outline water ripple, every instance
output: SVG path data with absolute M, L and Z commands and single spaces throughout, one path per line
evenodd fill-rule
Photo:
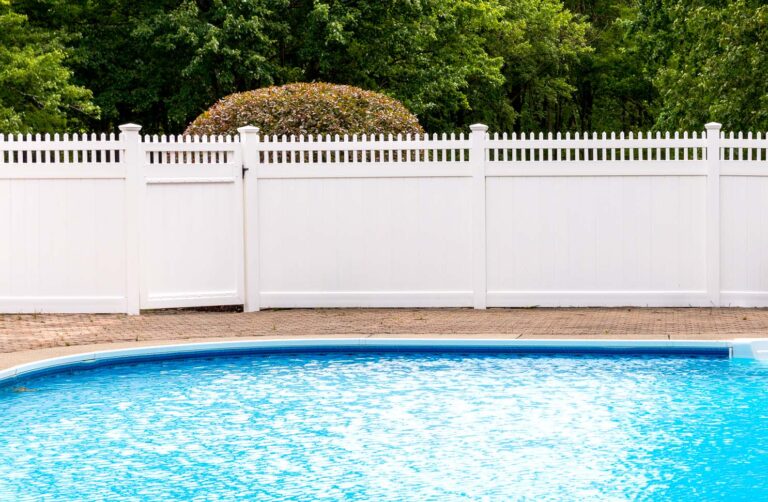
M 23 383 L 35 392 L 13 392 L 12 388 L 0 388 L 0 499 L 5 500 L 440 500 L 753 500 L 768 497 L 768 406 L 768 366 L 705 358 L 482 355 L 330 354 L 232 357 L 142 363 L 39 377 Z

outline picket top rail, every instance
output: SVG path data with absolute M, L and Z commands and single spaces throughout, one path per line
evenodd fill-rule
M 147 135 L 140 138 L 140 147 L 146 164 L 155 166 L 166 165 L 192 165 L 196 166 L 229 164 L 238 161 L 241 148 L 239 136 L 223 135 L 200 136 L 196 135 Z
M 397 170 L 385 173 L 386 177 L 414 175 L 419 168 L 429 175 L 449 175 L 442 169 L 461 168 L 469 163 L 469 141 L 463 134 L 421 135 L 402 134 L 396 135 L 364 135 L 272 136 L 260 136 L 255 128 L 246 132 L 253 136 L 254 149 L 259 152 L 257 157 L 260 175 L 283 177 L 282 173 L 268 170 L 270 166 L 290 166 L 292 170 L 284 176 L 297 176 L 299 171 L 311 165 L 313 169 L 335 176 L 346 176 L 350 174 L 346 169 L 358 169 L 363 176 L 372 175 L 378 170 Z
M 239 136 L 225 135 L 158 135 L 146 135 L 142 136 L 142 143 L 161 143 L 180 144 L 209 143 L 213 144 L 220 143 L 239 143 Z
M 359 168 L 362 176 L 375 176 L 373 169 L 394 169 L 391 175 L 416 176 L 420 169 L 426 176 L 469 175 L 469 166 L 481 158 L 488 175 L 526 173 L 539 164 L 558 164 L 558 170 L 543 174 L 570 174 L 563 169 L 573 169 L 572 174 L 610 174 L 610 169 L 617 169 L 617 174 L 628 174 L 639 168 L 638 174 L 678 174 L 699 174 L 715 151 L 723 174 L 752 175 L 768 160 L 768 133 L 722 132 L 719 124 L 711 123 L 705 131 L 590 133 L 490 133 L 480 124 L 467 135 L 463 133 L 424 134 L 296 135 L 261 135 L 256 127 L 243 128 L 235 135 L 140 135 L 140 126 L 131 123 L 121 127 L 121 134 L 0 134 L 0 163 L 6 176 L 18 177 L 18 173 L 7 169 L 40 166 L 39 175 L 58 176 L 47 172 L 59 165 L 93 169 L 102 166 L 125 166 L 124 157 L 126 150 L 136 148 L 145 165 L 216 165 L 242 162 L 244 149 L 249 148 L 257 152 L 255 168 L 262 176 L 295 177 L 310 168 L 340 177 L 351 175 L 350 169 Z M 471 159 L 471 149 L 485 152 Z
M 297 177 L 309 169 L 337 177 L 351 175 L 351 169 L 360 169 L 361 176 L 375 176 L 376 170 L 393 169 L 386 176 L 415 176 L 422 171 L 425 176 L 468 175 L 473 163 L 482 162 L 487 174 L 527 174 L 539 164 L 558 164 L 557 170 L 548 172 L 543 175 L 580 174 L 608 175 L 615 169 L 616 174 L 665 174 L 701 174 L 704 164 L 716 150 L 723 174 L 752 175 L 768 157 L 768 133 L 722 132 L 719 124 L 711 123 L 705 131 L 590 133 L 489 133 L 483 124 L 476 124 L 470 133 L 417 134 L 303 135 L 262 135 L 256 127 L 244 127 L 235 135 L 140 135 L 140 126 L 131 123 L 120 127 L 122 134 L 26 134 L 0 135 L 0 163 L 6 176 L 19 176 L 7 168 L 40 167 L 38 175 L 58 177 L 56 173 L 47 172 L 59 165 L 93 169 L 102 166 L 125 166 L 124 157 L 127 150 L 136 149 L 144 165 L 220 165 L 243 161 L 245 148 L 257 151 L 254 168 L 258 174 L 268 177 Z
M 393 140 L 370 140 L 360 138 L 335 141 L 262 141 L 258 143 L 258 148 L 263 151 L 308 150 L 338 151 L 351 150 L 370 150 L 385 151 L 415 149 L 425 150 L 436 149 L 457 149 L 468 148 L 468 140 L 421 140 L 415 139 Z
M 261 135 L 256 131 L 247 131 L 252 132 L 259 136 L 259 141 L 266 143 L 302 143 L 307 142 L 311 143 L 368 142 L 376 143 L 393 142 L 412 142 L 464 141 L 468 140 L 464 133 L 453 133 L 413 134 L 409 133 L 405 134 L 364 134 L 340 135 L 336 134 L 332 135 L 328 134 L 324 135 L 320 134 L 314 135 L 310 134 L 304 135 Z
M 754 136 L 750 131 L 744 138 L 744 134 L 740 132 L 737 135 L 732 132 L 728 135 L 723 134 L 720 140 L 722 148 L 722 160 L 728 162 L 763 162 L 768 161 L 768 132 L 764 136 L 759 132 Z
M 122 134 L 0 134 L 0 164 L 11 165 L 46 164 L 122 164 L 121 153 L 135 145 L 126 143 L 125 133 L 136 133 L 138 147 L 144 154 L 222 152 L 230 154 L 223 158 L 205 157 L 209 163 L 230 162 L 235 158 L 234 153 L 244 148 L 243 135 L 249 134 L 248 146 L 262 153 L 259 159 L 261 164 L 326 164 L 443 163 L 468 163 L 470 148 L 482 146 L 486 153 L 483 162 L 615 162 L 699 162 L 707 159 L 707 150 L 716 142 L 721 161 L 768 162 L 768 133 L 722 132 L 719 124 L 713 123 L 714 138 L 707 131 L 602 133 L 488 133 L 485 129 L 464 133 L 422 134 L 298 135 L 261 135 L 256 127 L 245 128 L 237 135 L 141 135 L 139 125 L 121 126 Z M 190 155 L 199 163 L 204 157 Z
M 115 141 L 118 139 L 114 133 L 85 133 L 81 134 L 75 133 L 72 134 L 66 133 L 61 134 L 57 133 L 52 134 L 48 133 L 42 134 L 4 134 L 0 133 L 0 142 L 9 144 L 16 143 L 40 143 L 41 141 L 50 142 L 52 141 L 68 143 L 80 141 L 88 142 L 103 141 Z
M 123 144 L 113 133 L 107 134 L 103 133 L 98 135 L 94 133 L 89 135 L 85 134 L 54 134 L 0 135 L 0 166 L 11 167 L 34 167 L 60 165 L 87 167 L 121 164 L 121 153 L 123 149 Z

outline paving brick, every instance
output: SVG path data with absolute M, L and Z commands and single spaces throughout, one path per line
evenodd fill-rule
M 253 313 L 178 311 L 144 313 L 139 316 L 70 314 L 20 315 L 0 315 L 0 353 L 64 346 L 116 342 L 235 337 L 306 336 L 356 335 L 363 336 L 450 336 L 463 335 L 514 338 L 556 338 L 727 339 L 742 337 L 768 337 L 768 309 L 708 308 L 650 309 L 491 309 L 483 311 L 468 309 L 317 309 L 269 310 Z

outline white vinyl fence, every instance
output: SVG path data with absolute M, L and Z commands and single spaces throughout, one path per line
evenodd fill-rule
M 0 312 L 137 312 L 141 309 L 244 304 L 247 311 L 276 307 L 601 306 L 768 306 L 768 138 L 720 133 L 720 125 L 712 123 L 705 133 L 662 135 L 489 135 L 483 125 L 472 126 L 470 136 L 313 138 L 262 137 L 254 126 L 242 128 L 238 137 L 141 137 L 139 125 L 122 125 L 120 136 L 0 137 Z

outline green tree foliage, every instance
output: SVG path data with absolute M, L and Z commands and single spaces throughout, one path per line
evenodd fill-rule
M 715 120 L 732 130 L 756 130 L 768 128 L 768 81 L 763 77 L 768 71 L 768 5 L 762 0 L 573 0 L 566 3 L 575 10 L 584 13 L 591 23 L 589 42 L 595 49 L 594 55 L 584 60 L 585 68 L 577 96 L 585 119 L 580 128 L 600 130 L 650 128 L 661 130 L 700 130 L 704 123 Z
M 497 129 L 510 130 L 514 127 L 542 128 L 563 125 L 562 117 L 550 112 L 552 108 L 570 100 L 573 91 L 571 65 L 589 51 L 584 39 L 586 25 L 564 9 L 560 0 L 389 0 L 348 2 L 337 0 L 317 0 L 310 11 L 300 13 L 306 24 L 297 33 L 304 33 L 295 66 L 302 69 L 304 78 L 349 83 L 391 94 L 416 113 L 427 130 L 465 129 L 472 122 L 482 121 Z
M 399 99 L 419 117 L 428 130 L 445 130 L 455 126 L 460 113 L 471 109 L 469 90 L 472 85 L 484 88 L 499 86 L 503 81 L 501 70 L 503 60 L 488 53 L 484 34 L 502 32 L 504 23 L 504 11 L 497 2 L 468 0 L 377 0 L 354 2 L 335 0 L 317 0 L 306 17 L 306 27 L 300 31 L 307 33 L 298 52 L 297 66 L 304 68 L 304 78 L 350 83 L 366 88 L 385 92 Z
M 578 112 L 574 105 L 574 94 L 579 61 L 592 52 L 585 39 L 588 24 L 565 8 L 560 0 L 504 0 L 506 24 L 503 31 L 491 38 L 493 50 L 504 62 L 503 72 L 504 82 L 498 93 L 484 91 L 485 99 L 482 106 L 478 108 L 482 120 L 500 130 L 558 130 L 577 127 Z
M 455 130 L 482 119 L 495 128 L 547 127 L 564 123 L 554 119 L 549 107 L 567 105 L 573 90 L 571 67 L 578 55 L 588 51 L 583 36 L 586 25 L 564 10 L 558 0 L 100 0 L 16 0 L 37 26 L 67 32 L 74 55 L 71 63 L 79 82 L 94 91 L 96 102 L 104 112 L 100 127 L 112 127 L 123 120 L 142 123 L 147 131 L 177 132 L 199 113 L 229 93 L 296 81 L 322 81 L 359 86 L 393 96 L 415 113 L 428 130 Z
M 651 60 L 647 58 L 646 49 L 651 47 L 646 39 L 647 33 L 638 29 L 638 8 L 634 0 L 566 0 L 566 6 L 580 14 L 590 23 L 586 37 L 593 51 L 581 58 L 576 67 L 576 79 L 575 108 L 578 115 L 576 129 L 604 131 L 646 129 L 653 125 L 654 118 L 653 105 L 657 95 L 652 81 L 655 70 Z
M 26 16 L 13 11 L 8 0 L 0 0 L 0 132 L 13 133 L 77 130 L 81 124 L 81 119 L 98 116 L 98 108 L 91 103 L 91 92 L 72 83 L 71 72 L 65 65 L 66 53 L 56 37 L 51 34 L 33 28 L 28 24 Z
M 734 129 L 756 129 L 768 127 L 768 14 L 765 0 L 11 0 L 15 14 L 8 11 L 8 0 L 2 0 L 4 68 L 33 65 L 40 81 L 63 91 L 38 87 L 36 108 L 3 99 L 4 113 L 18 124 L 35 124 L 35 128 L 61 125 L 29 118 L 33 110 L 58 109 L 70 128 L 75 117 L 89 116 L 88 126 L 105 130 L 126 121 L 140 122 L 148 132 L 180 132 L 195 117 L 227 94 L 287 83 L 320 81 L 357 86 L 386 94 L 404 103 L 429 131 L 465 130 L 470 122 L 485 122 L 495 130 L 616 130 L 701 128 L 703 123 L 715 119 Z M 91 89 L 102 118 L 94 121 L 86 89 Z M 10 84 L 2 92 L 36 87 Z
M 16 0 L 37 26 L 66 32 L 73 52 L 71 63 L 79 82 L 93 90 L 96 101 L 102 110 L 101 128 L 112 128 L 122 122 L 131 121 L 141 123 L 147 131 L 179 132 L 198 113 L 221 97 L 234 91 L 270 85 L 282 71 L 275 59 L 277 39 L 283 22 L 272 17 L 276 14 L 274 6 L 285 2 L 265 0 L 194 1 L 187 0 Z
M 763 130 L 768 128 L 768 13 L 768 6 L 764 1 L 748 0 L 722 1 L 715 2 L 710 0 L 662 1 L 659 9 L 658 1 L 645 3 L 645 11 L 649 19 L 645 27 L 650 34 L 659 34 L 657 43 L 665 64 L 659 67 L 654 80 L 659 96 L 656 126 L 661 129 L 700 129 L 703 123 L 713 120 L 721 122 L 729 130 Z

